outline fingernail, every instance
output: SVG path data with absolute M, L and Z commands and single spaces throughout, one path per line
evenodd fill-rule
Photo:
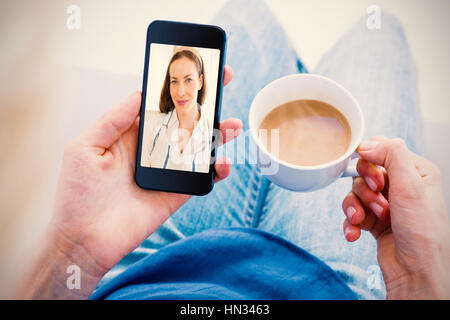
M 370 188 L 371 190 L 375 192 L 377 188 L 377 185 L 375 181 L 369 177 L 365 177 L 365 180 L 367 184 Z
M 383 217 L 382 216 L 383 211 L 383 207 L 378 204 L 374 202 L 373 202 L 371 203 L 370 204 L 370 208 L 375 214 L 379 218 Z
M 361 151 L 369 151 L 377 147 L 379 143 L 380 142 L 374 141 L 364 141 L 360 144 L 359 149 Z
M 351 230 L 349 226 L 346 228 L 345 229 L 345 237 L 348 238 L 348 236 L 351 232 Z
M 356 212 L 356 209 L 354 207 L 350 206 L 349 206 L 346 211 L 347 215 L 349 221 L 351 222 L 353 216 Z

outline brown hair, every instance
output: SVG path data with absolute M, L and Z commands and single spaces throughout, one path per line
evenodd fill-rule
M 170 94 L 170 75 L 169 70 L 172 63 L 180 58 L 185 57 L 195 63 L 199 76 L 203 75 L 203 83 L 202 88 L 198 91 L 197 102 L 201 105 L 203 105 L 206 95 L 206 87 L 205 74 L 203 65 L 203 61 L 200 55 L 195 53 L 191 50 L 187 49 L 183 49 L 174 53 L 168 65 L 165 78 L 161 92 L 160 98 L 159 107 L 161 113 L 167 113 L 174 109 L 175 107 Z

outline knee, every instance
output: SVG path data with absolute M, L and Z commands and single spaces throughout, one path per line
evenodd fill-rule
M 371 33 L 377 33 L 381 35 L 388 36 L 393 39 L 400 40 L 404 41 L 406 38 L 404 29 L 399 19 L 390 13 L 377 6 L 371 6 L 367 8 L 366 14 L 363 18 L 364 27 Z
M 382 23 L 382 27 L 381 27 L 384 32 L 390 33 L 402 39 L 406 39 L 405 32 L 402 24 L 398 18 L 391 14 L 385 11 L 381 11 L 382 18 L 381 19 Z

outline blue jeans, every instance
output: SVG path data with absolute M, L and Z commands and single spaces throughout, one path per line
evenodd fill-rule
M 341 227 L 345 218 L 341 208 L 342 200 L 351 189 L 352 179 L 341 179 L 324 189 L 309 193 L 298 193 L 285 190 L 273 184 L 261 174 L 251 160 L 234 165 L 228 178 L 217 184 L 209 195 L 202 197 L 194 197 L 175 213 L 154 233 L 107 274 L 100 284 L 121 272 L 129 265 L 154 252 L 163 246 L 207 229 L 222 227 L 245 227 L 261 229 L 283 237 L 321 259 L 343 277 L 361 299 L 379 299 L 385 297 L 385 289 L 381 274 L 378 270 L 376 243 L 370 234 L 364 233 L 356 243 L 347 243 Z M 324 56 L 314 72 L 335 80 L 351 91 L 361 105 L 367 124 L 365 138 L 377 135 L 403 138 L 411 149 L 420 154 L 423 150 L 423 136 L 415 70 L 404 32 L 397 20 L 382 11 L 381 30 L 368 30 L 365 16 L 346 33 Z M 221 119 L 233 117 L 242 119 L 245 132 L 248 128 L 248 110 L 254 95 L 268 83 L 282 76 L 306 71 L 281 27 L 264 3 L 259 1 L 232 1 L 227 3 L 212 23 L 221 26 L 228 34 L 227 64 L 234 69 L 234 79 L 224 90 Z M 233 143 L 241 146 L 245 133 Z M 242 156 L 242 148 L 237 148 L 237 157 Z

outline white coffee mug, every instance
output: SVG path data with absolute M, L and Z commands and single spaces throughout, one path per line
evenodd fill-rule
M 364 127 L 364 120 L 362 111 L 357 101 L 348 90 L 334 81 L 322 76 L 311 74 L 294 74 L 275 80 L 263 88 L 255 97 L 251 105 L 249 113 L 249 125 L 251 138 L 257 146 L 257 161 L 262 173 L 274 183 L 279 186 L 294 191 L 313 191 L 327 186 L 339 178 L 358 175 L 354 166 L 349 166 L 351 159 L 357 156 L 355 152 L 363 137 Z M 346 152 L 337 159 L 325 164 L 310 166 L 294 165 L 279 159 L 270 153 L 258 137 L 259 126 L 267 114 L 276 107 L 287 102 L 300 99 L 317 100 L 330 104 L 341 112 L 348 120 L 351 130 L 351 141 Z

